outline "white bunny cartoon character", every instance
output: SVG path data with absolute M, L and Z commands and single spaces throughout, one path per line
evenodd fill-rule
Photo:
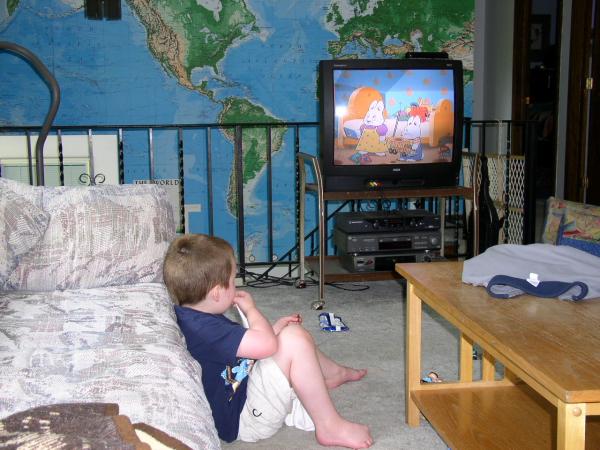
M 384 110 L 384 103 L 380 100 L 374 100 L 371 104 L 364 118 L 360 128 L 361 136 L 356 148 L 357 153 L 351 158 L 358 163 L 365 162 L 370 162 L 368 155 L 387 156 L 387 149 L 386 136 L 389 128 L 385 125 Z

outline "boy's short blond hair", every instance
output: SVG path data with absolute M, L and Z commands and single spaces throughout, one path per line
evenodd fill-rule
M 220 238 L 203 234 L 188 234 L 179 237 L 172 241 L 166 254 L 163 267 L 163 273 L 164 281 L 173 302 L 179 305 L 194 304 L 204 300 L 210 291 L 217 286 L 228 287 L 230 277 L 235 267 L 235 259 L 233 249 L 228 242 Z

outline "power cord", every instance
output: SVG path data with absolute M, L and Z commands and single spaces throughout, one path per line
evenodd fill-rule
M 248 287 L 261 289 L 279 286 L 296 286 L 296 282 L 299 278 L 298 277 L 292 278 L 285 276 L 277 277 L 270 275 L 261 274 L 244 269 L 242 274 L 251 279 L 251 280 L 246 279 L 246 286 Z M 370 289 L 370 285 L 352 283 L 349 288 L 347 283 L 330 282 L 325 284 L 340 290 L 356 292 Z M 304 278 L 305 286 L 318 286 L 318 281 L 309 276 Z M 291 270 L 297 269 L 298 265 Z

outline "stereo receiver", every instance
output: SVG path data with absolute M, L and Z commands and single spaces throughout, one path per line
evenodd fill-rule
M 349 212 L 340 212 L 335 215 L 335 228 L 348 233 L 370 233 L 393 232 L 436 230 L 440 228 L 440 219 L 439 215 L 433 213 L 422 209 L 415 209 L 413 210 L 383 211 Z

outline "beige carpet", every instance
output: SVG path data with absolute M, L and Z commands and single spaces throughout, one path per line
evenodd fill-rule
M 341 333 L 321 332 L 318 322 L 319 311 L 310 310 L 310 303 L 316 299 L 317 288 L 313 285 L 301 290 L 288 286 L 264 288 L 247 288 L 270 321 L 291 312 L 299 312 L 303 315 L 305 327 L 311 331 L 322 351 L 345 365 L 368 368 L 369 372 L 366 378 L 359 382 L 347 384 L 333 391 L 332 396 L 341 414 L 350 420 L 365 423 L 370 426 L 375 442 L 373 449 L 389 450 L 412 449 L 444 449 L 448 448 L 424 419 L 419 428 L 409 428 L 404 422 L 404 330 L 405 302 L 403 285 L 398 281 L 369 282 L 369 289 L 362 291 L 349 291 L 327 286 L 325 311 L 333 312 L 341 317 L 351 331 Z M 433 369 L 443 378 L 456 380 L 458 367 L 458 339 L 456 331 L 436 315 L 425 309 L 423 333 L 423 375 Z M 273 438 L 253 444 L 240 442 L 222 445 L 225 450 L 250 449 L 272 450 L 315 449 L 325 448 L 318 445 L 312 432 L 305 432 L 284 426 Z M 345 283 L 339 286 L 349 289 L 355 289 L 363 284 L 356 285 Z

